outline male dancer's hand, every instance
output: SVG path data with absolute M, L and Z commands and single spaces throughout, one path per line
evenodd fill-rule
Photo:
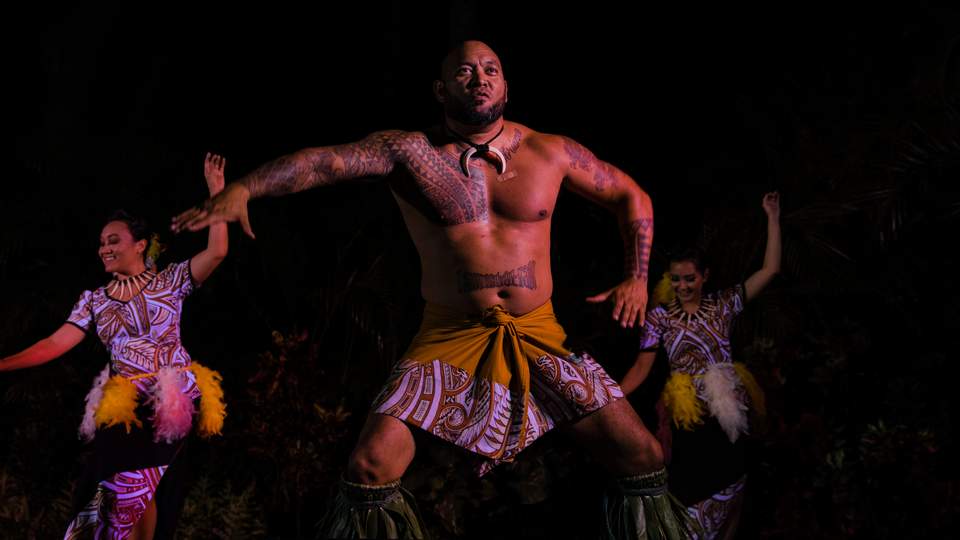
M 205 201 L 202 205 L 190 209 L 173 218 L 170 229 L 176 232 L 180 232 L 184 230 L 197 231 L 214 223 L 239 221 L 245 233 L 255 240 L 255 236 L 250 225 L 247 205 L 250 195 L 249 190 L 242 184 L 234 182 L 228 185 L 218 194 Z
M 629 277 L 615 287 L 594 296 L 588 297 L 586 301 L 592 303 L 600 303 L 609 299 L 613 304 L 613 319 L 619 322 L 622 328 L 631 328 L 644 325 L 646 306 L 648 298 L 646 278 Z

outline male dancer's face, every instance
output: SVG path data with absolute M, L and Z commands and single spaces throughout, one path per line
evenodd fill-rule
M 446 116 L 465 125 L 478 126 L 487 126 L 502 117 L 507 99 L 507 84 L 503 76 L 499 58 L 491 49 L 481 42 L 469 41 L 447 55 L 442 67 L 442 80 L 435 82 L 436 97 L 443 105 Z

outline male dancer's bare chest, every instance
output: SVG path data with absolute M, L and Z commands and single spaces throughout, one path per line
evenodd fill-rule
M 486 221 L 494 217 L 513 221 L 534 222 L 549 219 L 553 212 L 561 179 L 544 163 L 528 152 L 509 152 L 502 174 L 498 169 L 496 160 L 491 157 L 475 156 L 467 163 L 467 176 L 455 145 L 443 145 L 422 153 L 408 165 L 406 179 L 393 184 L 395 191 L 416 207 L 430 220 L 446 225 Z

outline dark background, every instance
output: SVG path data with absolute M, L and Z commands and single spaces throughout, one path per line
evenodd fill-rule
M 767 392 L 770 414 L 756 422 L 750 445 L 750 480 L 741 538 L 940 538 L 953 528 L 958 509 L 955 430 L 956 384 L 948 375 L 958 350 L 957 257 L 960 58 L 958 9 L 917 4 L 841 8 L 808 4 L 751 9 L 540 3 L 453 2 L 430 7 L 406 3 L 176 9 L 161 4 L 133 9 L 31 7 L 9 20 L 7 119 L 16 139 L 0 206 L 0 355 L 14 353 L 57 329 L 82 291 L 106 280 L 95 252 L 105 216 L 119 206 L 147 216 L 166 244 L 165 262 L 182 260 L 202 248 L 205 234 L 171 236 L 165 229 L 170 217 L 205 198 L 202 159 L 207 150 L 226 155 L 228 181 L 277 156 L 308 146 L 345 143 L 378 129 L 421 129 L 440 119 L 429 89 L 447 47 L 461 38 L 483 38 L 500 54 L 511 89 L 507 117 L 537 130 L 568 135 L 627 172 L 653 197 L 657 219 L 652 274 L 663 272 L 665 252 L 678 243 L 697 243 L 710 252 L 715 287 L 733 284 L 761 266 L 765 227 L 760 201 L 765 190 L 781 191 L 785 248 L 783 274 L 742 314 L 734 334 L 735 356 L 748 363 Z M 194 444 L 195 483 L 180 523 L 183 538 L 310 538 L 371 400 L 419 323 L 418 259 L 385 185 L 359 183 L 252 204 L 255 243 L 231 228 L 231 256 L 185 307 L 183 339 L 196 359 L 223 372 L 230 415 L 222 438 Z M 427 525 L 436 537 L 590 537 L 603 484 L 595 464 L 559 435 L 549 435 L 517 461 L 480 480 L 472 477 L 462 455 L 422 437 L 406 485 L 418 496 Z M 107 359 L 102 346 L 91 338 L 58 362 L 0 377 L 0 537 L 56 537 L 70 518 L 67 503 L 86 452 L 74 435 L 89 383 Z M 591 350 L 616 377 L 624 373 L 637 337 L 608 323 L 608 307 L 590 308 L 581 300 L 617 282 L 622 248 L 613 216 L 565 192 L 553 220 L 555 304 L 573 344 Z M 633 400 L 648 422 L 665 365 Z

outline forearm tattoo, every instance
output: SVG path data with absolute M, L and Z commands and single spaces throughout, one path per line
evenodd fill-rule
M 624 230 L 625 253 L 624 258 L 624 272 L 627 277 L 635 277 L 643 279 L 648 278 L 648 266 L 650 251 L 652 246 L 653 224 L 653 218 L 643 218 L 627 223 Z
M 512 270 L 490 274 L 473 273 L 458 271 L 458 291 L 464 293 L 487 288 L 514 287 L 521 287 L 533 290 L 537 288 L 535 274 L 535 261 L 532 260 L 527 264 Z
M 258 168 L 241 181 L 250 191 L 252 197 L 287 194 L 333 183 L 339 180 L 372 176 L 384 176 L 391 171 L 399 153 L 401 132 L 380 132 L 371 135 L 359 142 L 345 145 L 305 150 L 279 158 Z
M 569 139 L 564 138 L 564 148 L 570 160 L 569 165 L 571 169 L 578 170 L 582 170 L 588 173 L 593 172 L 593 186 L 595 191 L 602 192 L 608 187 L 614 186 L 617 181 L 615 168 L 611 165 L 597 159 L 593 153 L 581 145 Z

